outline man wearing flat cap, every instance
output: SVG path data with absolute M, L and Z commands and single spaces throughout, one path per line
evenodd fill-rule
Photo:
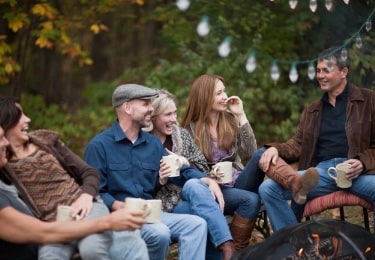
M 97 169 L 101 176 L 100 194 L 108 208 L 113 211 L 124 207 L 126 197 L 133 197 L 145 199 L 154 199 L 155 189 L 159 181 L 159 172 L 165 170 L 164 166 L 159 166 L 163 155 L 168 155 L 158 137 L 141 130 L 151 124 L 152 104 L 152 99 L 159 94 L 156 90 L 136 84 L 125 84 L 117 87 L 114 91 L 112 97 L 112 104 L 115 110 L 117 118 L 112 126 L 97 135 L 88 143 L 83 158 L 92 166 Z M 179 242 L 179 259 L 205 259 L 205 252 L 207 237 L 207 226 L 205 220 L 195 215 L 181 214 L 162 212 L 161 223 L 144 224 L 140 232 L 148 247 L 149 256 L 151 260 L 165 259 L 168 252 L 170 240 Z M 180 171 L 181 187 L 186 180 L 192 178 L 203 178 L 205 174 L 189 166 L 183 166 Z

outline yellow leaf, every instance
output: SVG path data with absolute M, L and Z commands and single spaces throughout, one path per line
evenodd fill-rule
M 34 15 L 45 16 L 46 12 L 46 10 L 43 4 L 37 4 L 33 6 L 32 11 L 32 12 Z
M 53 23 L 51 21 L 48 21 L 41 23 L 41 26 L 45 29 L 49 30 L 53 29 Z
M 84 61 L 85 64 L 88 65 L 92 65 L 93 64 L 93 60 L 90 58 L 85 58 Z
M 36 41 L 36 45 L 37 45 L 42 48 L 46 47 L 47 48 L 51 48 L 53 45 L 53 43 L 46 38 L 42 37 L 39 37 Z
M 11 74 L 13 72 L 13 68 L 11 64 L 7 63 L 5 66 L 5 71 L 9 74 Z
M 94 24 L 90 26 L 90 30 L 95 34 L 98 34 L 100 30 L 100 26 L 99 28 L 98 24 Z
M 135 0 L 135 3 L 139 5 L 144 5 L 144 1 L 142 0 Z
M 42 17 L 46 16 L 49 19 L 53 19 L 54 17 L 54 9 L 48 4 L 35 4 L 32 9 L 32 13 L 35 15 L 38 15 Z
M 23 22 L 19 20 L 13 20 L 9 21 L 9 25 L 8 23 L 9 28 L 13 30 L 13 32 L 16 32 L 23 27 Z

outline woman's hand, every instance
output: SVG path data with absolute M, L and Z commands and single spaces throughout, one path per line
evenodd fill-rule
M 165 149 L 169 155 L 174 155 L 178 157 L 181 164 L 181 165 L 185 165 L 190 166 L 190 163 L 186 157 L 178 155 L 179 154 L 174 153 L 168 149 L 166 147 Z
M 165 185 L 167 183 L 168 179 L 172 172 L 172 170 L 167 163 L 162 160 L 161 161 L 159 171 L 159 182 L 161 185 Z
M 222 212 L 224 211 L 225 202 L 223 196 L 221 189 L 217 182 L 207 177 L 202 177 L 200 180 L 207 184 L 209 189 L 211 192 L 213 196 L 217 201 Z
M 76 219 L 82 219 L 88 216 L 93 206 L 93 196 L 87 193 L 82 193 L 78 199 L 71 204 L 72 210 L 72 217 Z
M 242 100 L 237 96 L 232 96 L 227 99 L 227 105 L 230 111 L 236 115 L 238 117 L 240 125 L 244 125 L 248 120 L 244 111 L 243 104 Z

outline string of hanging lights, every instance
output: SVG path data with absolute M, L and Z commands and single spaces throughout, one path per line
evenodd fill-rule
M 299 77 L 297 65 L 301 64 L 304 65 L 308 64 L 307 73 L 309 79 L 312 80 L 315 78 L 315 67 L 314 65 L 318 58 L 302 61 L 283 61 L 272 58 L 270 70 L 270 77 L 276 82 L 280 79 L 280 70 L 278 66 L 281 63 L 290 65 L 289 78 L 292 83 L 296 83 Z M 341 50 L 341 58 L 346 60 L 348 56 L 347 46 L 354 41 L 355 47 L 359 49 L 363 46 L 361 34 L 364 30 L 368 33 L 372 28 L 372 18 L 375 12 L 375 7 L 362 25 L 357 32 L 352 35 L 345 43 L 337 48 L 334 52 Z M 208 35 L 210 31 L 209 17 L 205 15 L 201 17 L 201 18 L 196 28 L 197 33 L 200 37 L 204 37 Z M 226 36 L 219 46 L 218 51 L 219 56 L 223 58 L 229 56 L 231 49 L 232 36 Z M 256 61 L 257 53 L 255 50 L 251 50 L 246 62 L 245 67 L 247 72 L 251 73 L 255 70 L 257 65 Z M 186 11 L 190 5 L 190 0 L 177 0 L 176 4 L 179 10 Z M 309 0 L 309 7 L 312 12 L 316 12 L 318 4 L 316 0 Z M 333 11 L 333 0 L 325 0 L 325 6 L 328 11 Z M 291 9 L 295 9 L 298 4 L 298 0 L 289 0 L 289 5 Z M 349 0 L 343 0 L 345 4 L 349 5 Z M 273 2 L 277 0 L 269 0 Z

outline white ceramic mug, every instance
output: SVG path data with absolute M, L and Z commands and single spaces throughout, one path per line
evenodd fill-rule
M 217 177 L 218 176 L 217 182 L 221 184 L 229 183 L 232 182 L 232 162 L 226 161 L 222 161 L 224 162 L 219 162 L 214 165 L 214 173 Z
M 158 199 L 154 199 L 150 200 L 147 200 L 147 201 L 151 206 L 151 210 L 150 214 L 146 217 L 146 222 L 149 223 L 157 223 L 161 221 L 161 212 L 162 200 Z
M 169 166 L 171 169 L 171 173 L 169 177 L 175 177 L 180 176 L 180 169 L 182 166 L 182 164 L 178 156 L 174 154 L 169 154 L 171 155 L 163 156 L 162 158 L 163 162 L 164 162 L 169 165 Z
M 71 207 L 66 205 L 59 205 L 57 209 L 57 213 L 56 218 L 57 221 L 73 221 L 74 219 L 71 215 Z
M 143 210 L 145 213 L 145 217 L 149 216 L 151 212 L 151 208 L 152 208 L 151 204 L 146 200 L 139 198 L 135 198 L 129 197 L 125 199 L 125 208 L 129 209 L 130 210 Z
M 330 167 L 328 170 L 328 175 L 336 181 L 336 185 L 341 188 L 347 188 L 351 187 L 352 183 L 352 181 L 347 179 L 346 177 L 346 173 L 349 167 L 349 164 L 345 163 L 341 163 L 337 165 L 335 166 L 337 167 Z M 331 173 L 334 172 L 334 174 Z

